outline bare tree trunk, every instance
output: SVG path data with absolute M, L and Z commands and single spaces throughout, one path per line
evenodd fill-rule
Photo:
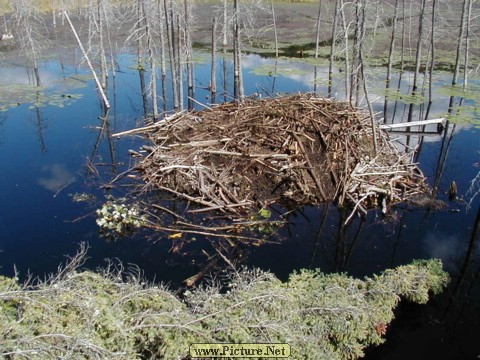
M 195 95 L 194 80 L 194 71 L 192 57 L 192 50 L 193 52 L 190 33 L 190 17 L 189 4 L 188 0 L 184 0 L 185 14 L 185 40 L 187 73 L 188 98 L 188 109 L 191 110 L 194 108 L 194 99 Z
M 213 18 L 212 29 L 212 40 L 211 61 L 212 62 L 211 69 L 211 80 L 210 84 L 211 98 L 212 103 L 216 103 L 216 40 L 217 18 L 215 17 Z
M 145 79 L 145 69 L 143 63 L 144 59 L 143 50 L 143 36 L 140 36 L 142 20 L 143 16 L 141 6 L 141 0 L 137 0 L 137 6 L 136 11 L 137 15 L 136 30 L 139 34 L 137 38 L 137 65 L 139 74 L 141 95 L 142 99 L 143 110 L 143 114 L 145 117 L 148 113 L 148 100 Z
M 100 54 L 101 76 L 101 84 L 103 89 L 106 90 L 107 84 L 108 73 L 106 57 L 104 45 L 103 30 L 103 23 L 102 18 L 103 20 L 102 7 L 102 0 L 97 0 L 97 11 L 98 25 L 97 23 L 98 31 L 99 48 Z
M 465 30 L 466 15 L 468 7 L 469 0 L 463 0 L 463 3 L 460 24 L 457 45 L 454 72 L 452 80 L 452 87 L 458 84 L 458 79 L 460 68 L 461 49 L 463 41 Z M 448 113 L 450 114 L 453 110 L 454 97 L 453 94 L 450 98 Z
M 424 12 L 425 12 L 426 0 L 422 0 L 420 7 L 419 19 L 418 28 L 418 39 L 416 48 L 415 63 L 414 79 L 413 80 L 412 95 L 414 98 L 417 94 L 418 90 L 418 79 L 420 70 L 422 51 L 423 30 Z M 412 101 L 409 106 L 408 119 L 409 122 L 412 121 L 414 105 Z M 407 132 L 411 129 L 407 128 Z
M 177 111 L 179 107 L 179 102 L 177 82 L 177 74 L 175 60 L 176 56 L 175 55 L 173 43 L 173 31 L 174 33 L 173 27 L 170 10 L 169 0 L 164 0 L 164 9 L 166 26 L 169 54 L 171 71 L 172 83 L 172 94 L 173 98 L 174 110 Z
M 174 48 L 176 51 L 176 62 L 178 67 L 177 71 L 178 77 L 178 87 L 179 109 L 183 111 L 184 107 L 183 78 L 183 68 L 182 55 L 181 26 L 180 17 L 177 13 L 176 17 L 176 21 L 177 31 L 175 37 L 175 44 Z
M 369 114 L 370 114 L 372 130 L 372 134 L 373 150 L 374 150 L 373 157 L 377 157 L 378 150 L 376 128 L 375 116 L 372 105 L 369 98 L 367 85 L 365 76 L 364 65 L 363 50 L 361 46 L 359 50 L 360 51 L 359 55 L 360 63 L 360 70 L 363 83 L 363 87 L 366 101 L 368 106 Z
M 319 50 L 320 34 L 321 15 L 322 13 L 322 0 L 319 0 L 319 6 L 317 18 L 316 29 L 316 40 L 315 53 L 314 57 L 317 58 L 318 58 L 319 54 Z
M 331 45 L 329 61 L 328 80 L 328 97 L 332 97 L 333 74 L 333 62 L 335 55 L 336 32 L 337 30 L 337 20 L 340 2 L 340 0 L 336 0 L 335 3 L 335 8 L 334 12 L 332 28 Z
M 158 117 L 157 86 L 156 83 L 156 62 L 153 41 L 151 32 L 151 28 L 149 20 L 150 18 L 150 14 L 148 14 L 145 8 L 145 0 L 141 0 L 143 17 L 144 23 L 145 23 L 144 28 L 149 58 L 150 68 L 151 72 L 150 77 L 150 94 L 152 101 L 153 118 L 155 121 Z
M 316 36 L 315 55 L 314 54 L 315 59 L 317 59 L 319 55 L 319 51 L 320 33 L 321 16 L 322 12 L 322 0 L 319 0 L 319 6 L 317 18 L 316 31 Z M 314 92 L 316 95 L 317 91 L 317 67 L 315 64 L 314 71 Z
M 227 0 L 224 0 L 223 5 L 224 14 L 223 15 L 224 19 L 223 26 L 223 40 L 222 44 L 223 50 L 223 78 L 224 82 L 223 87 L 223 98 L 225 104 L 227 102 L 228 94 L 228 79 L 227 56 L 227 44 L 228 46 L 227 37 L 227 27 L 228 29 L 227 22 Z
M 471 22 L 472 4 L 472 0 L 467 0 L 468 4 L 467 9 L 466 22 L 465 39 L 465 43 L 464 66 L 464 72 L 463 91 L 466 92 L 468 80 L 469 55 L 470 47 L 470 42 Z
M 56 1 L 54 0 L 51 1 L 52 13 L 52 19 L 53 27 L 56 28 Z
M 432 0 L 431 28 L 430 49 L 430 53 L 431 59 L 430 57 L 429 74 L 428 95 L 428 99 L 429 99 L 427 108 L 425 116 L 425 119 L 428 119 L 431 108 L 433 101 L 433 72 L 435 64 L 435 55 L 436 57 L 435 48 L 435 36 L 436 10 L 436 0 Z
M 395 37 L 397 28 L 398 12 L 398 4 L 399 0 L 395 0 L 394 11 L 392 23 L 392 30 L 390 40 L 388 60 L 386 80 L 386 86 L 384 106 L 384 124 L 387 120 L 388 106 L 388 101 L 389 91 L 391 83 L 391 77 L 393 57 L 394 50 L 395 44 Z
M 341 4 L 340 15 L 342 22 L 343 31 L 344 35 L 344 61 L 345 67 L 344 71 L 345 93 L 345 97 L 347 98 L 351 97 L 349 80 L 350 72 L 350 68 L 349 59 L 350 55 L 349 46 L 349 33 L 348 26 L 346 22 L 345 11 L 345 3 L 341 0 Z
M 406 37 L 405 36 L 406 31 L 405 20 L 406 22 L 405 0 L 402 0 L 402 29 L 400 61 L 400 67 L 399 76 L 397 84 L 397 92 L 400 92 L 402 79 L 403 79 L 404 68 L 405 50 L 405 41 Z M 392 122 L 393 124 L 395 118 L 398 104 L 398 98 L 395 102 L 394 108 L 392 114 Z
M 361 69 L 361 60 L 360 55 L 362 50 L 364 35 L 365 37 L 365 10 L 366 4 L 364 0 L 356 0 L 355 17 L 355 29 L 352 58 L 351 82 L 350 99 L 349 97 L 350 102 L 356 106 L 360 105 L 359 104 L 359 99 L 361 76 L 362 78 Z
M 242 102 L 243 100 L 243 88 L 242 77 L 241 52 L 240 29 L 240 22 L 239 18 L 240 14 L 239 3 L 240 0 L 234 0 L 234 22 L 233 26 L 234 60 L 234 96 L 235 100 Z
M 162 93 L 163 101 L 164 105 L 163 107 L 165 114 L 167 110 L 167 83 L 166 68 L 165 45 L 165 36 L 163 24 L 162 13 L 160 2 L 162 0 L 158 0 L 157 5 L 157 15 L 159 26 L 160 39 L 161 43 L 160 47 L 161 55 L 160 53 L 161 61 L 161 71 Z
M 270 0 L 271 9 L 273 22 L 274 38 L 275 46 L 275 50 L 276 58 L 277 60 L 279 55 L 278 44 L 278 40 L 276 22 L 276 18 L 274 8 L 273 0 Z

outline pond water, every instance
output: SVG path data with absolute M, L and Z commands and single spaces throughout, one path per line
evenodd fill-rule
M 11 276 L 17 271 L 22 279 L 31 274 L 42 277 L 56 270 L 57 266 L 76 251 L 80 242 L 87 242 L 90 247 L 86 266 L 93 268 L 106 265 L 105 259 L 119 258 L 124 264 L 137 264 L 150 280 L 169 282 L 174 286 L 198 272 L 203 244 L 200 240 L 191 246 L 189 255 L 171 252 L 172 243 L 168 239 L 154 238 L 147 231 L 111 242 L 100 235 L 95 220 L 95 211 L 110 193 L 117 197 L 128 193 L 128 188 L 117 187 L 107 192 L 99 188 L 130 166 L 133 160 L 128 156 L 128 149 L 137 150 L 143 140 L 139 137 L 109 138 L 110 134 L 144 124 L 144 115 L 136 57 L 125 53 L 117 56 L 118 70 L 109 90 L 112 106 L 108 131 L 101 133 L 103 111 L 92 80 L 87 71 L 60 57 L 43 62 L 40 71 L 43 87 L 33 88 L 31 72 L 21 65 L 8 61 L 0 61 L 0 274 Z M 453 278 L 449 289 L 425 306 L 400 305 L 384 346 L 368 351 L 367 359 L 408 359 L 473 359 L 480 355 L 480 346 L 475 337 L 480 329 L 480 262 L 478 236 L 472 235 L 479 222 L 477 211 L 480 203 L 476 197 L 467 208 L 470 197 L 468 189 L 480 170 L 480 130 L 471 126 L 450 126 L 446 136 L 436 135 L 425 138 L 417 159 L 430 184 L 438 184 L 438 197 L 446 202 L 446 207 L 436 211 L 419 210 L 402 204 L 392 210 L 392 218 L 384 219 L 379 212 L 370 211 L 365 222 L 357 218 L 347 226 L 342 225 L 347 213 L 331 204 L 303 209 L 292 214 L 288 225 L 279 234 L 280 242 L 242 250 L 243 263 L 272 271 L 284 280 L 294 270 L 302 268 L 319 268 L 325 272 L 346 272 L 359 278 L 417 259 L 440 258 Z M 314 68 L 306 63 L 283 60 L 277 64 L 278 76 L 273 76 L 274 60 L 250 54 L 244 61 L 245 94 L 271 94 L 314 91 Z M 210 67 L 206 56 L 198 56 L 195 70 L 198 101 L 208 103 Z M 448 96 L 437 88 L 431 118 L 446 111 Z M 449 201 L 447 193 L 452 181 L 456 182 L 461 200 Z M 319 94 L 325 94 L 325 69 L 317 69 Z M 99 170 L 96 176 L 86 170 L 90 158 Z M 89 202 L 74 202 L 75 194 L 89 194 Z M 436 84 L 441 85 L 449 80 L 450 74 L 438 74 Z M 335 93 L 339 99 L 343 90 L 339 85 Z M 383 109 L 383 102 L 375 103 L 375 110 Z M 223 81 L 219 62 L 219 84 Z

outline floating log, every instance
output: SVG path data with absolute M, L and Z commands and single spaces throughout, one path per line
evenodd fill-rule
M 432 119 L 416 121 L 398 123 L 388 124 L 383 124 L 379 125 L 380 129 L 385 130 L 395 129 L 400 128 L 405 128 L 417 126 L 423 126 L 431 124 L 440 124 L 444 126 L 446 122 L 446 118 L 439 118 L 437 119 Z

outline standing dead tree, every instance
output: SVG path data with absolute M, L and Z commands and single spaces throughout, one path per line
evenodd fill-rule
M 39 61 L 41 54 L 46 48 L 49 42 L 47 38 L 44 34 L 46 30 L 43 17 L 41 15 L 39 10 L 32 1 L 26 0 L 15 0 L 11 4 L 16 31 L 17 31 L 16 40 L 20 44 L 20 49 L 23 54 L 30 61 L 33 68 L 36 86 L 40 86 L 41 84 L 39 69 Z
M 148 0 L 138 0 L 133 6 L 135 9 L 131 12 L 136 14 L 135 16 L 136 20 L 130 32 L 130 36 L 127 38 L 127 42 L 133 40 L 137 43 L 138 55 L 138 67 L 140 74 L 141 83 L 142 82 L 144 69 L 143 64 L 145 53 L 150 70 L 150 78 L 147 92 L 144 84 L 142 83 L 142 94 L 144 98 L 144 103 L 146 103 L 146 93 L 148 92 L 152 105 L 152 117 L 155 119 L 159 118 L 157 91 L 157 68 L 156 59 L 157 53 L 158 37 L 153 24 L 156 20 L 157 11 L 156 3 Z
M 172 92 L 174 108 L 175 111 L 179 109 L 179 103 L 178 84 L 176 62 L 176 57 L 174 49 L 174 36 L 173 15 L 173 11 L 171 3 L 169 0 L 163 0 L 164 8 L 165 20 L 167 36 L 168 50 L 170 63 L 172 83 Z
M 234 69 L 234 99 L 241 102 L 243 100 L 244 94 L 242 74 L 241 55 L 241 50 L 240 27 L 240 11 L 239 0 L 234 0 L 234 14 L 233 29 Z
M 418 18 L 418 36 L 416 48 L 415 59 L 415 66 L 412 91 L 412 96 L 414 97 L 418 95 L 418 80 L 419 76 L 422 57 L 422 49 L 423 33 L 424 17 L 426 4 L 426 0 L 422 0 L 420 6 L 420 10 Z M 412 121 L 414 106 L 414 102 L 411 102 L 409 106 L 408 119 L 409 122 Z M 407 131 L 409 130 L 407 127 Z
M 335 8 L 333 18 L 330 53 L 329 59 L 328 82 L 328 97 L 332 96 L 333 74 L 333 66 L 335 50 L 337 27 L 337 20 L 340 7 L 341 3 L 341 0 L 336 0 L 335 3 Z
M 384 105 L 384 122 L 386 123 L 388 108 L 388 95 L 391 83 L 391 78 L 394 49 L 395 47 L 395 37 L 397 29 L 398 14 L 398 10 L 399 0 L 395 0 L 393 17 L 392 18 L 392 29 L 390 39 L 388 59 L 387 70 L 385 85 L 386 87 Z
M 212 26 L 211 55 L 211 78 L 210 85 L 211 99 L 212 103 L 216 103 L 216 43 L 217 21 L 217 17 L 213 18 Z
M 350 102 L 356 106 L 359 106 L 359 100 L 360 88 L 364 80 L 363 75 L 363 69 L 362 54 L 365 36 L 365 9 L 367 5 L 366 0 L 355 0 L 355 27 L 352 51 L 351 79 L 350 84 Z
M 195 89 L 194 82 L 194 67 L 192 57 L 193 50 L 192 46 L 191 35 L 191 21 L 192 23 L 191 14 L 191 2 L 187 0 L 184 0 L 184 20 L 185 42 L 186 61 L 187 73 L 187 81 L 188 103 L 188 109 L 192 110 L 194 106 Z

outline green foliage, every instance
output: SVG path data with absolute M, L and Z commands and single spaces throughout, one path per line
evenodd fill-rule
M 47 92 L 44 86 L 36 87 L 28 85 L 8 84 L 10 85 L 0 85 L 0 112 L 8 111 L 10 109 L 25 103 L 31 104 L 27 107 L 31 110 L 38 108 L 49 106 L 63 108 L 70 105 L 77 100 L 82 98 L 84 94 L 60 94 Z
M 474 125 L 478 128 L 480 126 L 479 113 L 480 111 L 478 105 L 480 102 L 480 85 L 475 83 L 470 83 L 466 89 L 464 89 L 462 84 L 451 86 L 451 85 L 440 87 L 439 93 L 443 95 L 455 97 L 459 99 L 463 99 L 461 106 L 454 108 L 450 115 L 447 116 L 450 122 L 462 125 Z
M 289 343 L 292 350 L 292 358 L 327 359 L 353 359 L 362 356 L 365 346 L 382 343 L 385 326 L 393 319 L 393 310 L 401 296 L 415 302 L 426 303 L 429 292 L 438 293 L 446 285 L 448 278 L 439 260 L 427 260 L 385 271 L 383 274 L 363 280 L 355 279 L 342 274 L 325 275 L 317 271 L 305 270 L 291 275 L 287 282 L 282 282 L 271 273 L 258 270 L 244 270 L 230 274 L 228 282 L 224 284 L 213 282 L 204 287 L 186 291 L 183 301 L 163 287 L 144 284 L 138 271 L 127 272 L 110 268 L 99 273 L 80 271 L 74 266 L 69 266 L 48 280 L 33 286 L 20 285 L 16 279 L 0 278 L 0 355 L 21 359 L 71 358 L 80 359 L 125 359 L 156 358 L 178 359 L 186 357 L 190 343 L 226 342 L 243 343 Z M 82 261 L 72 260 L 76 265 Z
M 411 95 L 413 94 L 405 94 L 401 93 L 398 89 L 391 88 L 387 89 L 383 88 L 384 89 L 378 89 L 378 93 L 381 94 L 380 93 L 384 94 L 386 98 L 390 101 L 397 101 L 401 103 L 408 104 L 420 105 L 424 103 L 425 101 L 425 97 L 421 94 Z

